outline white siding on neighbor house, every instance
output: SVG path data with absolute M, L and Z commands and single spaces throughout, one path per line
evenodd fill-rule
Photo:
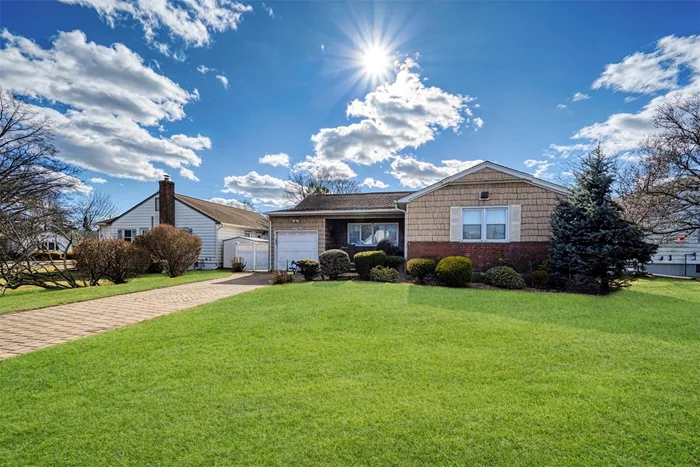
M 657 274 L 661 274 L 687 276 L 700 276 L 696 271 L 696 266 L 700 264 L 700 232 L 696 231 L 680 242 L 672 241 L 665 243 L 661 243 L 657 251 L 652 258 L 652 262 L 647 267 L 647 271 Z M 696 253 L 696 258 L 692 257 L 692 253 Z
M 256 237 L 260 234 L 261 238 L 265 232 L 264 230 L 257 230 L 229 224 L 221 224 L 218 230 L 217 239 L 217 261 L 220 267 L 228 268 L 231 265 L 223 264 L 223 241 L 235 237 L 245 237 L 245 232 L 251 232 L 251 237 Z
M 149 229 L 159 224 L 159 212 L 155 210 L 155 198 L 157 198 L 157 194 L 154 194 L 137 207 L 116 220 L 110 225 L 100 227 L 100 238 L 119 238 L 119 230 L 134 229 L 138 230 L 143 229 Z
M 214 269 L 218 266 L 217 253 L 220 243 L 217 239 L 217 223 L 213 220 L 181 202 L 177 200 L 175 202 L 175 226 L 179 228 L 184 228 L 191 229 L 193 233 L 200 237 L 202 241 L 202 249 L 199 258 L 200 266 L 206 269 Z

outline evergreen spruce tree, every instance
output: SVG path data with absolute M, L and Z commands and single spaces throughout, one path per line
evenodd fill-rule
M 599 285 L 601 293 L 607 293 L 623 284 L 622 279 L 628 267 L 633 266 L 637 267 L 649 262 L 657 247 L 645 241 L 646 233 L 636 225 L 623 218 L 622 209 L 612 198 L 615 175 L 614 161 L 605 156 L 600 145 L 595 149 L 582 159 L 579 167 L 575 174 L 576 183 L 570 198 L 560 201 L 553 212 L 551 220 L 550 269 L 553 273 L 568 280 L 582 277 L 594 279 Z

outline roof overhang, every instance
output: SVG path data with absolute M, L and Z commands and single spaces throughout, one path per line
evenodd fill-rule
M 307 211 L 274 211 L 266 212 L 265 214 L 271 217 L 276 216 L 313 216 L 336 215 L 344 215 L 381 214 L 390 214 L 403 215 L 404 211 L 394 208 L 390 208 L 386 209 L 368 209 L 346 210 L 329 210 Z
M 413 200 L 445 186 L 463 177 L 477 172 L 486 168 L 510 175 L 521 180 L 563 195 L 569 195 L 570 191 L 566 187 L 537 178 L 530 174 L 509 168 L 489 161 L 485 161 L 470 168 L 443 179 L 435 183 L 402 198 L 397 201 L 397 205 L 405 205 Z

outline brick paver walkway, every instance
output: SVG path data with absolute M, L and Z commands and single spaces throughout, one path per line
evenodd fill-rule
M 110 297 L 40 309 L 0 315 L 0 360 L 105 331 L 161 316 L 261 287 L 269 284 L 269 274 L 238 273 L 229 278 L 218 279 Z

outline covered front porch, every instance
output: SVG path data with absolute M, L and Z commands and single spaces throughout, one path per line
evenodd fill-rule
M 380 217 L 337 217 L 325 219 L 325 250 L 340 249 L 347 252 L 351 260 L 356 252 L 375 250 L 378 242 L 384 239 L 391 241 L 397 249 L 400 255 L 404 255 L 405 224 L 404 217 L 400 215 L 387 215 Z

